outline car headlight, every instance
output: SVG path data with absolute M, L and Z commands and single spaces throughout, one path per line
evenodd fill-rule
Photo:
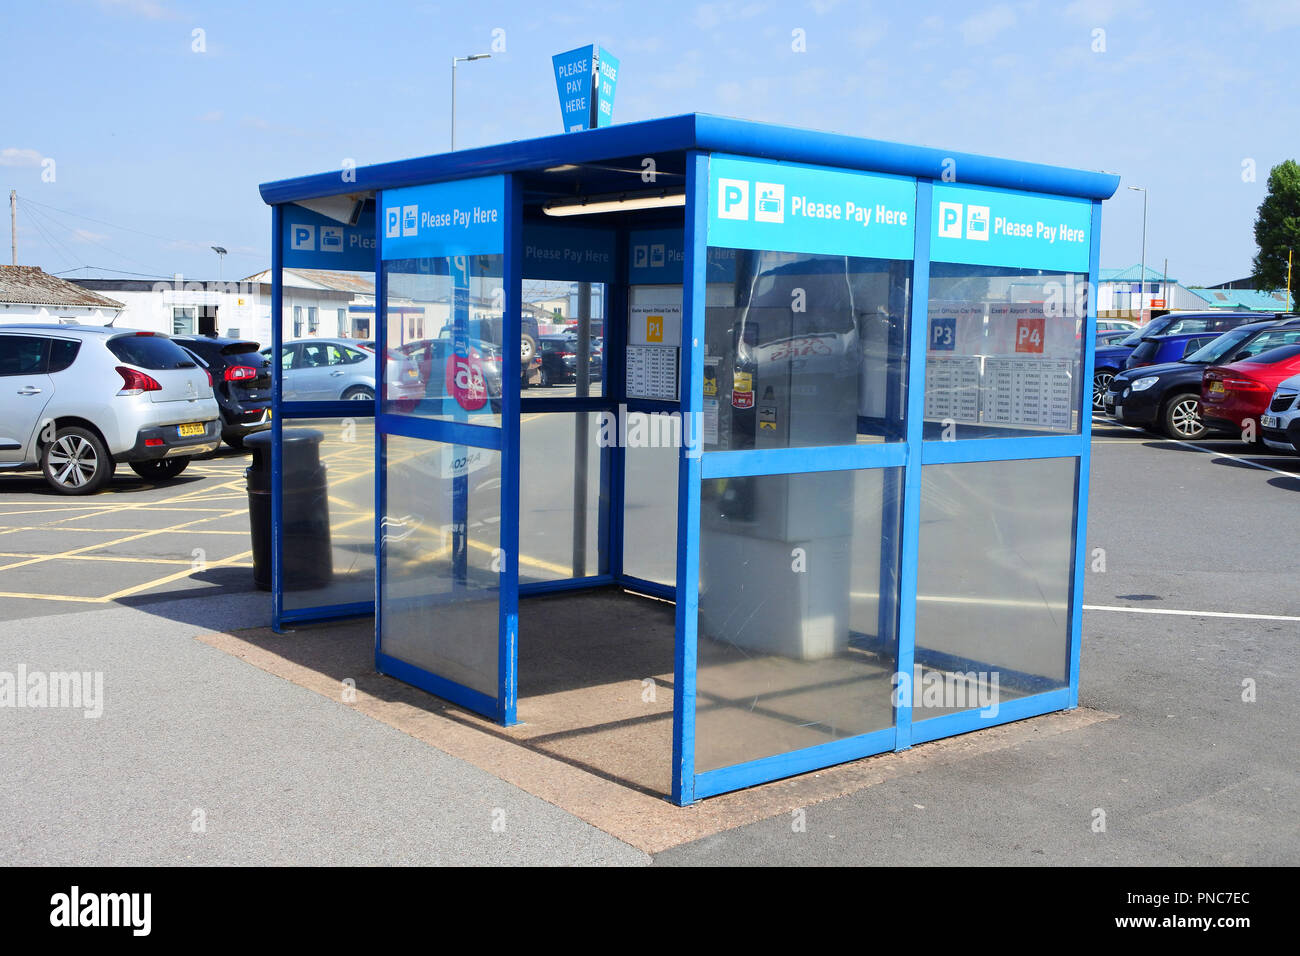
M 1150 388 L 1159 381 L 1158 376 L 1148 376 L 1136 380 L 1132 383 L 1131 387 L 1133 391 L 1143 391 Z

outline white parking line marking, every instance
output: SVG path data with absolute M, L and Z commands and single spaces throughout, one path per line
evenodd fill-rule
M 1256 468 L 1287 477 L 1298 477 L 1295 472 L 1285 471 L 1260 464 L 1247 458 L 1229 454 L 1189 442 L 1174 439 L 1151 436 L 1154 441 L 1176 444 L 1206 453 L 1214 457 L 1223 458 L 1242 463 L 1250 467 Z M 1145 433 L 1143 429 L 1117 422 L 1107 422 L 1108 426 L 1120 427 L 1132 431 Z
M 1084 610 L 1126 612 L 1144 614 L 1159 614 L 1179 616 L 1193 616 L 1238 619 L 1282 621 L 1300 622 L 1300 616 L 1294 616 L 1193 610 L 1090 605 L 1084 604 Z

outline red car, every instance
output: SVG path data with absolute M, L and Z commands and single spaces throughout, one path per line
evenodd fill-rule
M 1258 438 L 1260 429 L 1259 416 L 1264 413 L 1275 387 L 1283 380 L 1300 373 L 1300 344 L 1291 344 L 1266 351 L 1245 360 L 1222 366 L 1211 366 L 1203 372 L 1200 406 L 1203 423 L 1210 429 L 1241 434 L 1249 427 Z

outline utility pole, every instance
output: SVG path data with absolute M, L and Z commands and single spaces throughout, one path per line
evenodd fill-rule
M 1147 202 L 1148 196 L 1146 187 L 1130 185 L 1128 189 L 1143 192 L 1143 212 L 1142 245 L 1139 288 L 1139 312 L 1138 319 L 1139 325 L 1143 324 L 1143 318 L 1146 314 L 1145 301 L 1145 264 L 1147 221 Z
M 491 54 L 475 54 L 462 57 L 452 57 L 451 67 L 451 151 L 455 151 L 456 89 L 457 63 L 462 62 L 468 62 L 491 58 Z
M 17 266 L 16 239 L 16 190 L 11 189 L 10 196 L 11 218 L 11 249 L 12 265 Z

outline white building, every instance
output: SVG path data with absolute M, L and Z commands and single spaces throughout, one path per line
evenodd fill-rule
M 1193 310 L 1202 312 L 1207 306 L 1205 300 L 1179 282 L 1150 267 L 1143 270 L 1139 264 L 1122 269 L 1101 269 L 1097 291 L 1097 317 L 1102 318 L 1124 318 L 1146 321 L 1153 312 Z
M 84 291 L 113 297 L 120 302 L 115 326 L 172 334 L 202 334 L 247 339 L 267 345 L 271 340 L 271 290 L 268 271 L 239 281 L 192 280 L 178 274 L 172 280 L 111 279 L 83 279 L 71 280 Z M 286 270 L 283 294 L 284 338 L 349 336 L 348 307 L 360 293 L 348 289 L 332 288 L 305 275 Z M 369 284 L 370 302 L 373 310 L 373 284 Z
M 109 325 L 124 311 L 124 303 L 49 274 L 35 266 L 0 266 L 0 323 L 29 322 L 64 324 Z

